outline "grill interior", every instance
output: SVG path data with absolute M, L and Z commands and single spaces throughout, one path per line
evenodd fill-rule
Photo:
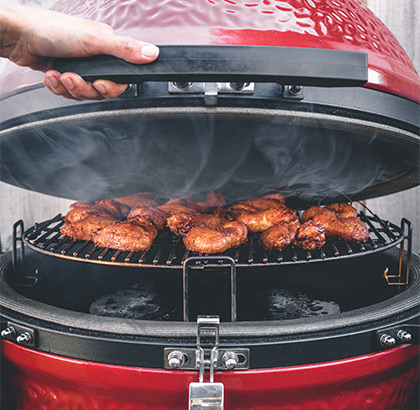
M 52 256 L 85 262 L 118 266 L 177 269 L 182 269 L 186 260 L 196 254 L 187 250 L 183 244 L 182 238 L 174 235 L 168 230 L 161 232 L 155 240 L 153 246 L 148 251 L 130 252 L 97 247 L 90 241 L 73 240 L 60 234 L 60 229 L 64 223 L 63 217 L 60 213 L 53 219 L 37 224 L 26 231 L 23 236 L 27 246 L 34 250 Z M 259 234 L 250 234 L 247 243 L 237 248 L 226 251 L 223 255 L 231 257 L 238 268 L 273 266 L 321 262 L 359 257 L 383 251 L 395 246 L 404 240 L 403 229 L 387 221 L 383 221 L 376 215 L 367 215 L 363 211 L 359 215 L 369 229 L 369 240 L 363 244 L 349 243 L 338 240 L 329 240 L 320 250 L 308 251 L 292 246 L 288 247 L 282 251 L 265 251 L 260 244 Z M 201 255 L 203 259 L 196 261 L 196 265 L 205 265 L 210 267 L 227 266 L 226 260 L 214 258 L 206 260 L 206 255 Z

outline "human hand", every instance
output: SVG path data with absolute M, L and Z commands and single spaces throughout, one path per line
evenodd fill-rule
M 97 80 L 92 83 L 87 82 L 75 73 L 61 73 L 52 69 L 54 57 L 82 57 L 99 54 L 109 54 L 123 59 L 131 63 L 142 64 L 154 61 L 159 54 L 159 50 L 156 46 L 127 37 L 118 36 L 112 28 L 105 24 L 38 8 L 13 5 L 2 1 L 0 13 L 1 40 L 0 47 L 0 55 L 9 59 L 16 64 L 45 72 L 44 83 L 48 90 L 57 95 L 78 100 L 91 99 L 100 100 L 106 98 L 113 98 L 125 91 L 127 85 L 119 84 L 105 80 Z

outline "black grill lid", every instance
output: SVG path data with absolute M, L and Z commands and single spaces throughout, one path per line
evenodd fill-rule
M 419 105 L 400 97 L 360 87 L 332 88 L 306 86 L 297 98 L 287 93 L 288 87 L 277 83 L 256 83 L 253 94 L 231 93 L 219 94 L 216 106 L 208 106 L 202 93 L 169 93 L 168 82 L 143 82 L 138 93 L 131 91 L 117 99 L 98 102 L 69 102 L 35 86 L 21 89 L 3 100 L 2 129 L 0 133 L 0 173 L 4 182 L 51 195 L 73 199 L 94 200 L 145 191 L 151 191 L 164 198 L 195 194 L 215 190 L 221 191 L 230 202 L 280 189 L 298 207 L 322 200 L 326 203 L 349 198 L 356 200 L 385 195 L 419 185 Z

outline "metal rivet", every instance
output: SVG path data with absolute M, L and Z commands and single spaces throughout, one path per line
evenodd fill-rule
M 290 94 L 293 95 L 297 95 L 301 93 L 303 89 L 303 87 L 299 85 L 292 85 L 289 90 Z
M 14 337 L 16 333 L 15 329 L 11 326 L 6 328 L 1 332 L 1 337 L 6 338 L 4 339 L 9 339 Z
M 396 342 L 395 338 L 388 334 L 382 334 L 380 337 L 379 342 L 382 346 L 389 347 L 393 346 Z
M 406 343 L 410 342 L 412 339 L 412 337 L 410 333 L 404 330 L 399 330 L 397 333 L 397 337 L 401 342 Z
M 173 369 L 177 369 L 181 367 L 184 363 L 185 362 L 185 358 L 182 352 L 178 351 L 172 351 L 168 356 L 168 363 L 170 368 Z
M 173 82 L 173 85 L 177 88 L 181 90 L 184 90 L 188 89 L 192 86 L 193 82 Z
M 248 82 L 232 82 L 231 84 L 230 82 L 230 87 L 235 90 L 238 91 L 240 91 L 245 88 L 249 86 L 251 84 Z
M 32 337 L 30 333 L 28 332 L 24 332 L 16 338 L 17 343 L 24 345 L 28 344 L 32 342 Z
M 227 352 L 223 355 L 222 360 L 222 361 L 225 366 L 228 370 L 232 370 L 236 368 L 239 362 L 239 359 L 237 354 L 233 352 Z

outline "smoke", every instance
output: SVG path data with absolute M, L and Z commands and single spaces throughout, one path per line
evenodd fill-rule
M 64 120 L 56 119 L 39 123 L 37 127 L 27 126 L 12 132 L 3 131 L 1 158 L 2 180 L 29 189 L 72 199 L 95 200 L 107 197 L 120 196 L 142 191 L 151 191 L 164 199 L 219 190 L 232 202 L 277 190 L 301 202 L 315 202 L 325 198 L 339 197 L 342 193 L 352 198 L 369 186 L 397 177 L 404 170 L 415 167 L 415 159 L 410 162 L 402 145 L 401 152 L 380 135 L 370 132 L 357 133 L 346 128 L 318 120 L 310 125 L 298 115 L 275 115 L 274 111 L 242 110 L 195 108 L 182 108 L 125 110 L 92 114 L 77 114 Z

